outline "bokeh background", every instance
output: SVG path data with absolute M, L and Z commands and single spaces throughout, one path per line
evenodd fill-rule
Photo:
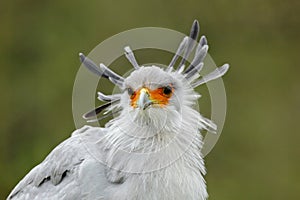
M 300 199 L 300 153 L 299 149 L 300 137 L 299 123 L 300 115 L 300 78 L 299 54 L 300 50 L 300 1 L 294 0 L 283 1 L 279 0 L 236 0 L 194 1 L 190 0 L 162 1 L 157 0 L 147 1 L 117 1 L 78 1 L 56 0 L 50 1 L 24 0 L 0 1 L 0 89 L 1 93 L 0 104 L 0 199 L 4 199 L 15 185 L 30 169 L 43 160 L 46 155 L 57 145 L 69 136 L 74 129 L 72 114 L 72 86 L 79 66 L 78 51 L 88 53 L 100 42 L 113 35 L 131 28 L 150 26 L 163 27 L 187 33 L 193 20 L 199 19 L 202 33 L 208 37 L 210 48 L 209 52 L 218 65 L 228 61 L 231 65 L 230 71 L 224 78 L 228 99 L 227 119 L 220 139 L 214 149 L 206 158 L 208 172 L 206 179 L 211 200 Z M 151 55 L 137 52 L 140 62 L 151 62 Z M 114 64 L 115 71 L 128 66 L 117 66 L 122 60 Z M 160 59 L 159 54 L 155 54 L 156 62 Z M 205 112 L 209 113 L 209 108 L 202 108 Z

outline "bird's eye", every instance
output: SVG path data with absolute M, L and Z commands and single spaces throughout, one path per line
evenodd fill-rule
M 131 96 L 135 94 L 134 90 L 131 88 L 127 88 L 128 95 Z
M 172 92 L 172 88 L 170 85 L 162 88 L 163 94 L 168 95 L 170 95 Z

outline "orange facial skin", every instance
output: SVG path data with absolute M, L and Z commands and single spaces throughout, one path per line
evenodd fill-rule
M 144 87 L 137 90 L 132 94 L 130 98 L 131 98 L 131 106 L 135 108 L 137 108 L 137 102 L 140 96 L 140 92 L 142 89 L 146 89 L 148 94 L 149 94 L 149 98 L 153 104 L 160 105 L 158 106 L 163 107 L 167 105 L 168 105 L 170 97 L 172 96 L 173 92 L 173 87 L 170 88 L 172 88 L 172 92 L 168 94 L 165 94 L 164 91 L 164 87 L 158 88 L 154 90 L 150 90 L 149 88 Z

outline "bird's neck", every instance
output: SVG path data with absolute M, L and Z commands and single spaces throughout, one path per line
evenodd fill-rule
M 199 115 L 195 112 L 190 111 L 188 116 L 183 113 L 181 122 L 174 123 L 173 126 L 166 126 L 160 129 L 149 127 L 139 127 L 139 129 L 135 129 L 128 119 L 128 124 L 118 121 L 111 124 L 106 138 L 107 142 L 106 164 L 110 167 L 109 176 L 112 182 L 125 179 L 129 179 L 137 184 L 130 184 L 126 185 L 126 182 L 122 184 L 128 191 L 128 187 L 135 187 L 131 189 L 137 193 L 133 196 L 140 196 L 148 194 L 141 199 L 146 199 L 149 197 L 156 199 L 205 199 L 207 195 L 205 183 L 202 175 L 206 173 L 203 160 L 201 153 L 202 141 L 202 137 L 199 131 Z M 149 134 L 149 137 L 137 137 L 143 135 L 136 132 L 137 130 Z M 153 195 L 148 193 L 154 191 Z M 151 187 L 153 190 L 148 191 Z
M 202 169 L 204 170 L 201 153 L 202 143 L 202 137 L 199 131 L 201 127 L 200 121 L 201 115 L 196 111 L 188 107 L 179 115 L 177 117 L 176 114 L 172 113 L 167 117 L 173 119 L 170 121 L 164 122 L 164 127 L 160 125 L 156 127 L 150 124 L 144 126 L 121 114 L 121 116 L 110 123 L 108 129 L 109 130 L 106 136 L 106 148 L 108 165 L 122 171 L 137 173 L 158 170 L 156 169 L 166 167 L 174 163 L 178 162 L 179 159 L 184 159 L 185 163 L 194 167 L 197 169 Z

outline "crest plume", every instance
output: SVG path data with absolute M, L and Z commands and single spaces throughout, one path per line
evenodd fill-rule
M 166 72 L 171 73 L 175 70 L 178 74 L 182 74 L 190 83 L 191 81 L 191 87 L 195 88 L 210 81 L 218 78 L 222 76 L 226 73 L 229 68 L 229 64 L 224 64 L 224 65 L 216 69 L 212 72 L 198 79 L 200 73 L 204 65 L 204 60 L 209 48 L 207 40 L 205 36 L 201 36 L 199 41 L 197 44 L 197 40 L 199 33 L 199 24 L 197 20 L 195 20 L 192 25 L 189 36 L 184 37 L 177 48 L 176 52 L 168 66 L 165 70 Z M 124 90 L 124 84 L 125 78 L 115 73 L 102 63 L 101 62 L 99 67 L 91 60 L 80 53 L 79 55 L 81 61 L 88 70 L 97 75 L 108 79 L 114 84 L 120 88 L 120 89 Z M 101 119 L 105 118 L 105 116 L 109 116 L 108 113 L 113 111 L 118 105 L 120 101 L 122 94 L 106 95 L 98 91 L 98 99 L 107 103 L 100 106 L 95 109 L 90 111 L 83 116 L 86 120 L 96 116 L 104 110 L 106 110 L 105 114 Z M 125 55 L 129 62 L 131 63 L 135 70 L 139 70 L 141 67 L 138 63 L 135 57 L 133 52 L 129 46 L 124 47 Z M 185 70 L 185 64 L 188 58 L 193 51 L 196 45 L 197 45 L 192 61 Z M 176 69 L 175 69 L 175 65 L 180 56 L 182 58 Z

